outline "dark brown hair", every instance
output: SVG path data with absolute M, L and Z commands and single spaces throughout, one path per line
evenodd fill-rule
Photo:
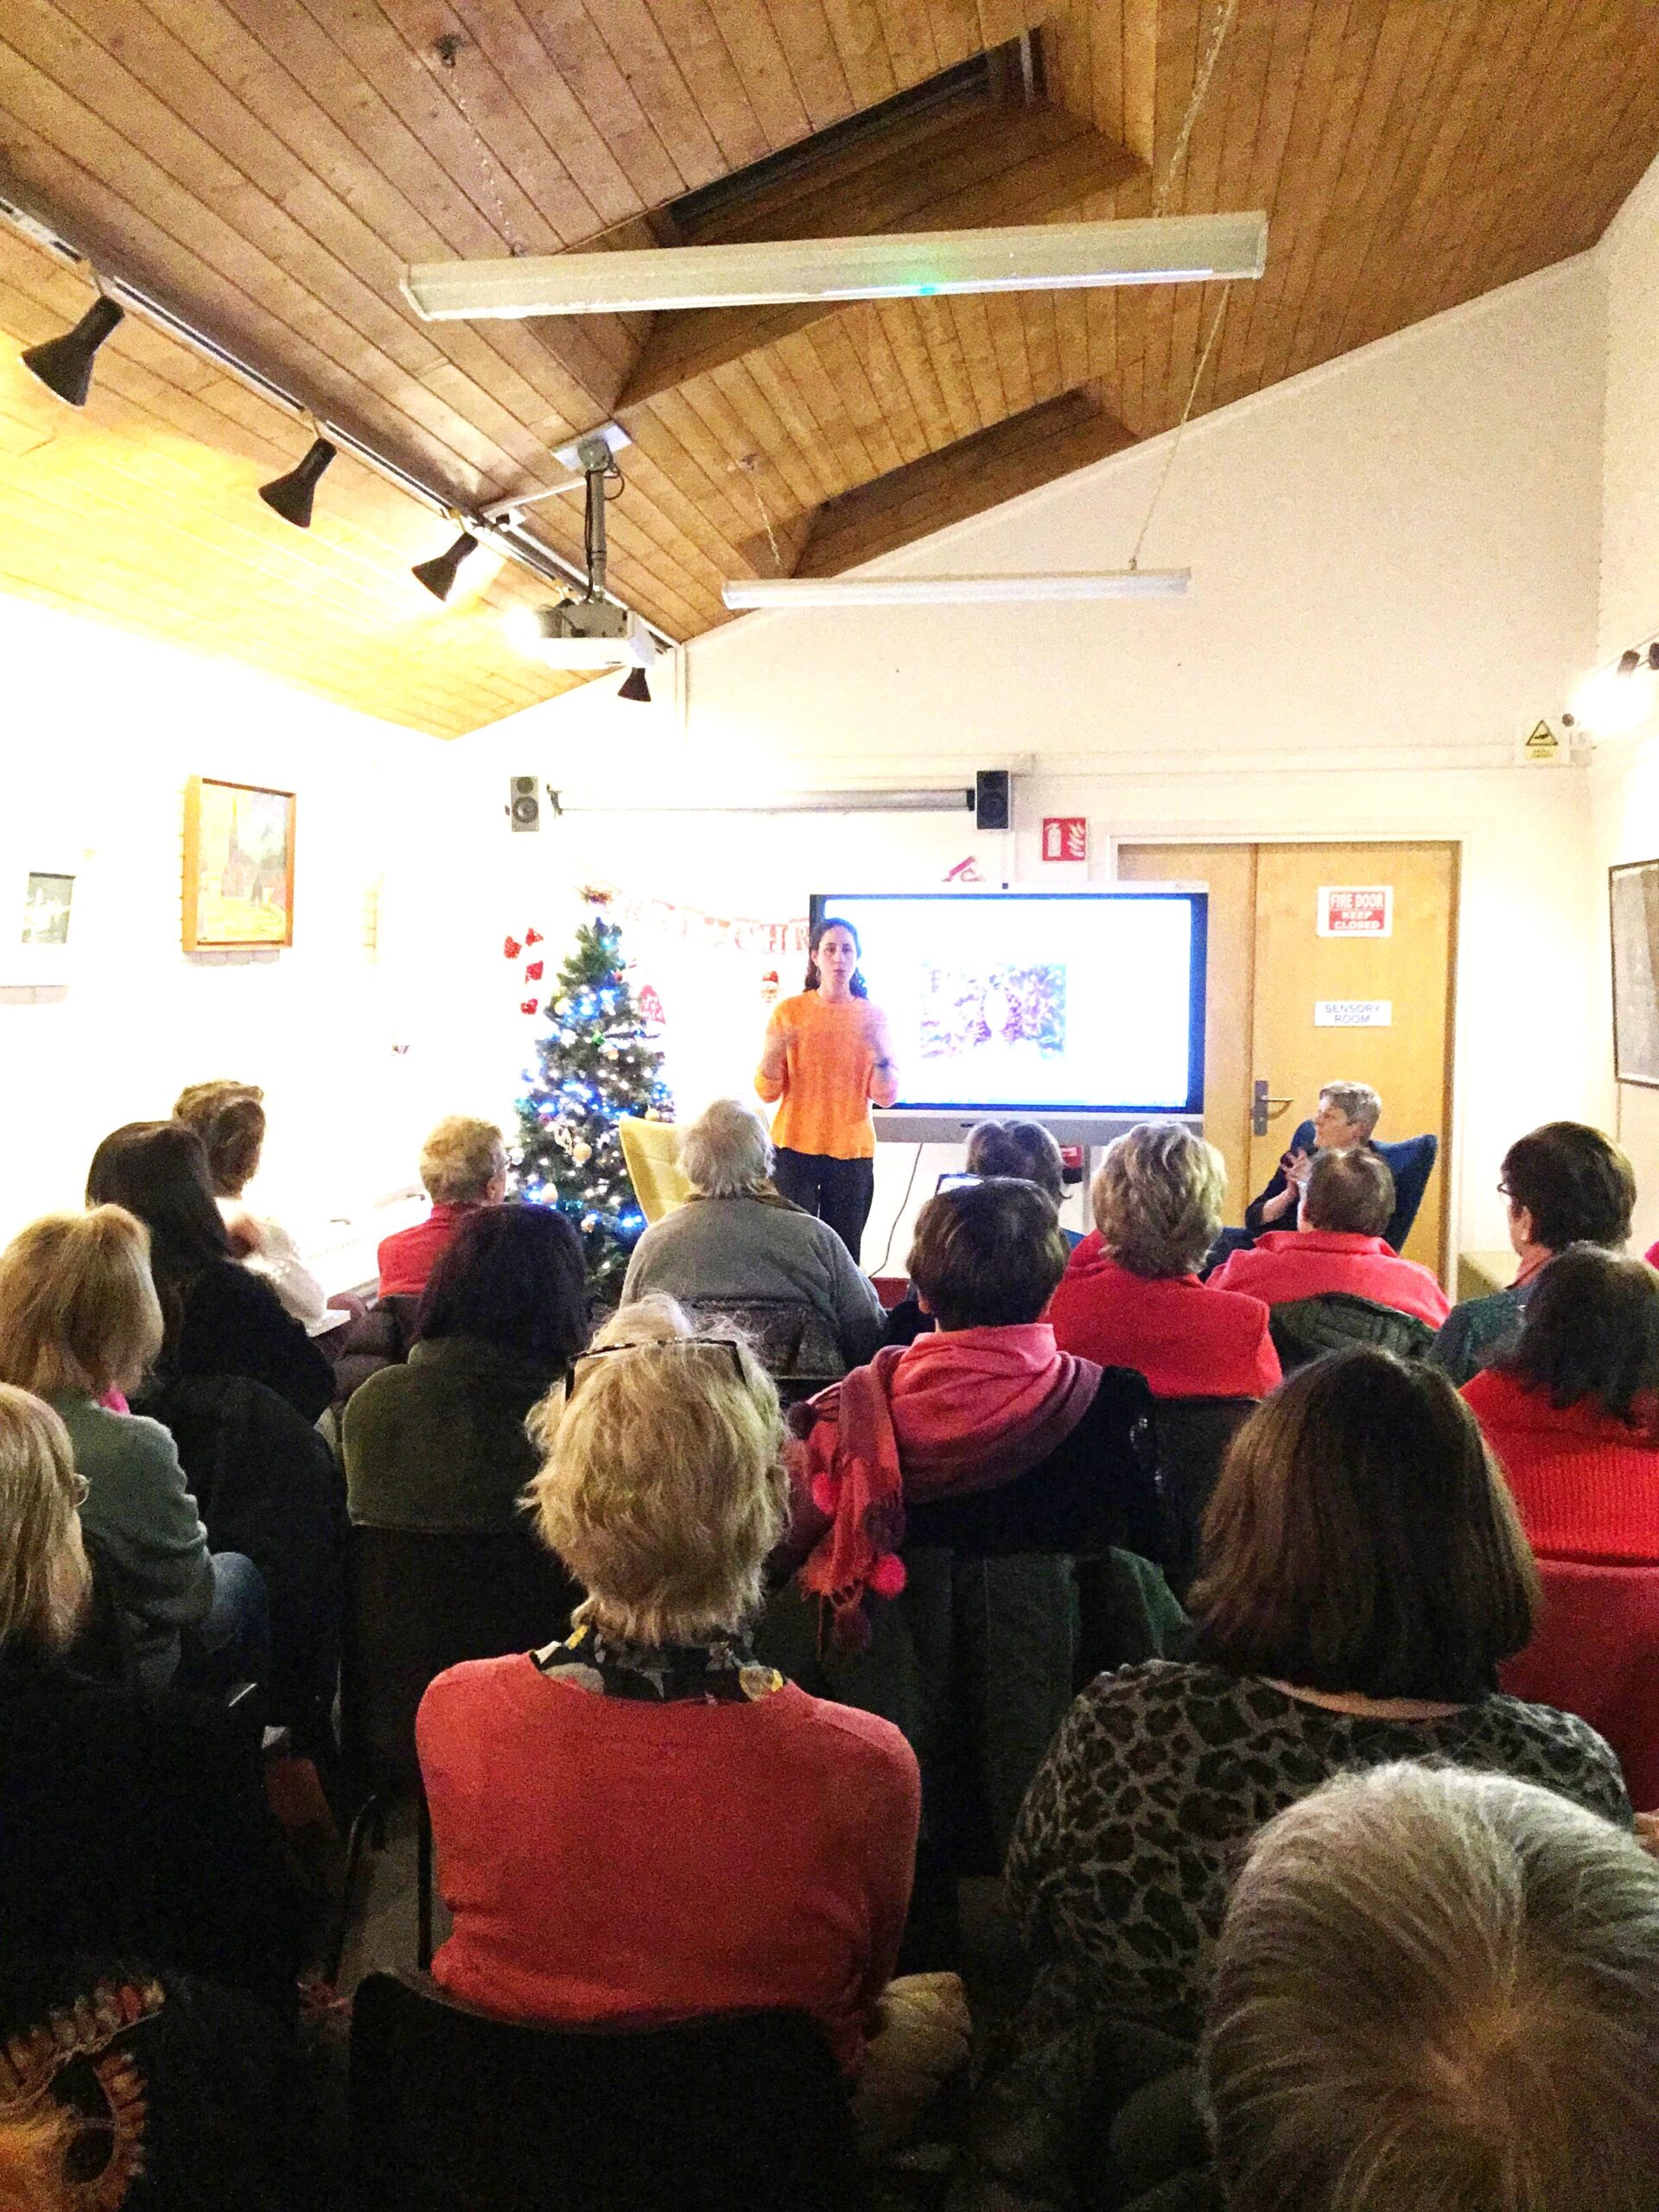
M 417 1341 L 465 1336 L 560 1370 L 587 1342 L 585 1270 L 582 1239 L 571 1221 L 552 1208 L 531 1204 L 483 1207 L 467 1215 L 435 1264 L 417 1310 L 415 1335 Z
M 823 916 L 811 927 L 809 938 L 809 954 L 803 988 L 804 991 L 817 991 L 821 987 L 821 976 L 816 957 L 822 938 L 830 930 L 838 928 L 847 931 L 854 943 L 855 956 L 861 957 L 861 942 L 855 925 L 839 916 Z M 855 968 L 849 982 L 849 995 L 855 998 L 868 999 L 868 987 L 861 971 Z
M 1564 1120 L 1541 1126 L 1513 1144 L 1502 1161 L 1503 1185 L 1514 1203 L 1531 1213 L 1534 1240 L 1555 1252 L 1577 1241 L 1610 1247 L 1623 1245 L 1629 1238 L 1636 1194 L 1635 1173 L 1625 1154 L 1596 1128 Z
M 1528 1643 L 1539 1590 L 1531 1555 L 1508 1492 L 1470 1411 L 1445 1373 L 1369 1345 L 1328 1354 L 1298 1370 L 1246 1421 L 1231 1444 L 1204 1524 L 1205 1569 L 1189 1599 L 1198 1654 L 1236 1674 L 1274 1677 L 1300 1688 L 1384 1699 L 1468 1701 L 1492 1688 L 1497 1665 Z
M 1064 1171 L 1059 1146 L 1048 1129 L 1037 1122 L 987 1120 L 977 1124 L 969 1135 L 966 1160 L 967 1171 L 986 1177 L 1016 1178 L 1030 1181 L 1049 1194 L 1058 1206 L 1065 1196 Z
M 1659 1275 L 1643 1262 L 1620 1256 L 1592 1243 L 1578 1243 L 1557 1254 L 1539 1275 L 1527 1306 L 1522 1332 L 1512 1352 L 1494 1363 L 1531 1388 L 1548 1391 L 1551 1404 L 1560 1409 L 1589 1398 L 1614 1416 L 1634 1422 L 1637 1401 L 1659 1391 Z
M 1038 1319 L 1065 1269 L 1069 1253 L 1051 1202 L 1036 1185 L 1025 1179 L 991 1178 L 943 1191 L 927 1202 L 918 1215 L 908 1262 L 909 1274 L 920 1296 L 944 1329 L 1026 1324 Z
M 1324 1230 L 1370 1236 L 1382 1236 L 1394 1211 L 1395 1201 L 1394 1179 L 1386 1161 L 1375 1150 L 1356 1148 L 1319 1153 L 1311 1166 L 1302 1200 L 1301 1213 L 1305 1225 Z
M 150 1265 L 172 1332 L 181 1287 L 202 1269 L 231 1255 L 231 1242 L 215 1201 L 205 1147 L 195 1132 L 181 1122 L 170 1121 L 125 1124 L 99 1143 L 90 1166 L 86 1197 L 88 1206 L 112 1205 L 123 1207 L 143 1221 L 150 1231 Z
M 261 1087 L 221 1079 L 188 1086 L 174 1103 L 174 1118 L 195 1130 L 203 1141 L 215 1194 L 223 1197 L 238 1198 L 257 1167 L 267 1127 Z

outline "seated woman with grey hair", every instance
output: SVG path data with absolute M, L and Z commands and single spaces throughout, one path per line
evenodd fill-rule
M 1281 1381 L 1281 1365 L 1270 1337 L 1268 1306 L 1256 1297 L 1206 1286 L 1197 1273 L 1219 1229 L 1225 1185 L 1225 1167 L 1217 1149 L 1177 1122 L 1142 1123 L 1109 1145 L 1090 1191 L 1095 1228 L 1073 1253 L 1047 1312 L 1059 1347 L 1106 1366 L 1129 1367 L 1145 1375 L 1155 1397 L 1262 1397 Z
M 759 1303 L 801 1307 L 817 1319 L 829 1366 L 799 1361 L 804 1371 L 829 1373 L 859 1365 L 872 1355 L 880 1339 L 882 1314 L 878 1295 L 833 1229 L 783 1198 L 772 1185 L 772 1147 L 765 1122 L 754 1109 L 733 1098 L 712 1103 L 684 1131 L 679 1162 L 693 1189 L 689 1203 L 647 1229 L 635 1247 L 623 1287 L 623 1306 L 654 1291 L 702 1305 Z
M 1403 2207 L 1478 2207 L 1484 2212 L 1643 2212 L 1659 2203 L 1659 1869 L 1627 1832 L 1526 1780 L 1397 1764 L 1337 1781 L 1279 1815 L 1258 1836 L 1236 1887 L 1221 1936 L 1204 2055 L 1207 2101 L 1225 2204 L 1235 2212 L 1395 2212 Z
M 435 1958 L 435 1978 L 455 1997 L 497 2015 L 535 2021 L 652 2026 L 710 2013 L 785 2007 L 817 2018 L 849 2079 L 858 2075 L 896 1959 L 910 1896 L 919 1808 L 918 1764 L 895 1726 L 810 1696 L 755 1658 L 747 1633 L 788 1509 L 777 1388 L 736 1339 L 690 1335 L 664 1300 L 652 1300 L 639 1340 L 626 1341 L 627 1308 L 530 1418 L 544 1463 L 528 1495 L 542 1535 L 588 1592 L 567 1637 L 537 1652 L 465 1663 L 436 1678 L 420 1707 L 416 1738 L 453 1934 Z

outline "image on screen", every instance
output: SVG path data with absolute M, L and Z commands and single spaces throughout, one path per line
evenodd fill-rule
M 1206 898 L 1203 892 L 1074 893 L 816 893 L 811 913 L 848 919 L 860 933 L 861 969 L 872 998 L 887 1014 L 901 1084 L 897 1111 L 1197 1112 L 1201 1109 Z

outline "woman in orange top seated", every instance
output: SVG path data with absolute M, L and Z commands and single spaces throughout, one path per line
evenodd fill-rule
M 1281 1366 L 1270 1337 L 1268 1306 L 1254 1296 L 1208 1287 L 1195 1274 L 1220 1226 L 1226 1175 L 1219 1152 L 1178 1122 L 1150 1122 L 1138 1127 L 1109 1145 L 1090 1191 L 1096 1228 L 1076 1249 L 1046 1313 L 1059 1348 L 1104 1365 L 1132 1368 L 1144 1374 L 1155 1397 L 1262 1397 L 1281 1381 Z
M 756 1082 L 757 1093 L 767 1103 L 780 1102 L 771 1131 L 776 1153 L 772 1180 L 782 1195 L 823 1220 L 840 1236 L 856 1262 L 873 1197 L 874 1135 L 869 1105 L 890 1107 L 898 1097 L 898 1079 L 885 1015 L 871 1003 L 857 964 L 861 949 L 856 931 L 846 921 L 824 917 L 813 928 L 804 990 L 777 1005 L 769 1021 Z
M 1528 1535 L 1537 1552 L 1548 1555 L 1659 1562 L 1659 1279 L 1649 1265 L 1580 1243 L 1557 1255 L 1538 1278 L 1514 1352 L 1473 1377 L 1463 1391 L 1507 1477 Z

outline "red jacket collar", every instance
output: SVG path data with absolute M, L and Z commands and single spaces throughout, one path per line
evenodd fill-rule
M 1256 1237 L 1254 1249 L 1280 1251 L 1296 1249 L 1306 1252 L 1354 1254 L 1392 1257 L 1398 1256 L 1382 1236 L 1346 1232 L 1300 1230 L 1287 1231 L 1270 1230 Z

